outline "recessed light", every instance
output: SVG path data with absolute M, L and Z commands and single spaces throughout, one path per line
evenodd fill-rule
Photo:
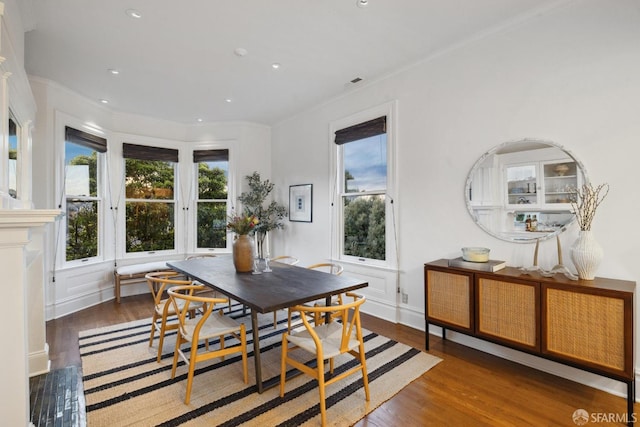
M 272 68 L 276 70 L 280 68 L 281 66 L 281 64 L 277 63 L 273 63 L 272 66 Z
M 140 19 L 142 16 L 142 15 L 138 10 L 132 9 L 127 9 L 125 13 L 129 16 L 136 19 Z
M 109 102 L 108 100 L 104 99 L 100 99 L 100 102 L 103 104 L 108 104 Z
M 203 119 L 202 118 L 198 118 L 197 121 L 198 122 L 203 122 Z
M 360 8 L 364 8 L 368 6 L 369 2 L 368 0 L 356 0 L 356 5 Z
M 232 101 L 232 99 L 230 98 L 226 98 L 225 101 L 227 103 L 231 103 Z
M 234 51 L 234 53 L 236 56 L 243 57 L 247 55 L 248 53 L 248 51 L 246 49 L 242 48 L 236 48 Z
M 108 72 L 113 75 L 118 75 L 120 73 L 119 70 L 115 69 L 108 69 Z

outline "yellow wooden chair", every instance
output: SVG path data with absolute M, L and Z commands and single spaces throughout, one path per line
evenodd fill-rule
M 270 259 L 270 261 L 275 261 L 291 265 L 296 265 L 299 263 L 299 259 L 295 257 L 286 255 L 281 255 L 283 256 L 278 256 L 274 258 Z
M 336 263 L 327 262 L 323 263 L 312 264 L 306 268 L 312 269 L 326 272 L 332 274 L 336 275 L 340 275 L 344 272 L 344 267 L 340 264 Z
M 282 342 L 281 372 L 280 387 L 280 397 L 284 397 L 287 364 L 310 376 L 318 381 L 322 425 L 326 426 L 326 397 L 325 390 L 326 386 L 358 372 L 362 374 L 366 401 L 370 401 L 365 355 L 360 319 L 360 307 L 365 301 L 365 297 L 352 293 L 347 293 L 346 297 L 352 297 L 353 301 L 341 305 L 326 307 L 315 307 L 300 305 L 290 308 L 294 312 L 299 311 L 305 329 L 283 333 Z M 334 372 L 333 358 L 342 354 L 350 354 L 357 360 L 357 365 L 340 374 L 333 376 L 329 380 L 325 380 L 324 361 L 328 359 L 330 363 L 330 373 Z M 339 313 L 334 318 L 341 321 L 333 321 L 316 326 L 312 326 L 307 317 L 314 318 L 316 314 L 320 316 L 328 312 Z M 311 367 L 300 361 L 305 358 L 294 358 L 289 354 L 300 349 L 316 356 L 316 367 Z
M 340 264 L 336 263 L 327 262 L 323 263 L 319 263 L 308 266 L 307 268 L 326 272 L 332 274 L 336 275 L 340 275 L 344 272 L 344 267 Z M 343 303 L 342 294 L 339 294 L 332 297 L 331 305 L 339 305 Z M 314 317 L 314 323 L 318 325 L 324 322 L 325 317 L 315 312 Z M 327 305 L 325 300 L 318 300 L 311 303 L 307 303 L 306 305 L 323 306 Z
M 246 332 L 245 325 L 237 322 L 230 317 L 224 315 L 220 309 L 217 314 L 212 314 L 215 305 L 219 303 L 225 304 L 229 301 L 225 298 L 213 298 L 201 296 L 197 294 L 207 288 L 203 285 L 174 286 L 168 290 L 174 308 L 178 313 L 179 324 L 172 369 L 172 378 L 175 378 L 176 370 L 179 356 L 183 359 L 188 367 L 188 374 L 186 391 L 185 404 L 189 404 L 195 367 L 197 363 L 219 357 L 223 358 L 228 354 L 241 353 L 244 384 L 248 383 L 247 353 Z M 202 315 L 192 319 L 187 316 L 193 305 L 201 304 Z M 225 339 L 228 335 L 238 340 L 240 344 L 229 346 L 225 346 Z M 208 346 L 211 338 L 219 338 L 219 347 L 213 350 Z M 182 351 L 181 344 L 190 343 L 189 357 Z M 207 343 L 203 351 L 198 352 L 198 347 L 201 341 Z
M 216 254 L 195 254 L 187 256 L 185 260 L 197 259 L 206 258 L 211 258 L 216 257 Z M 218 292 L 210 288 L 207 288 L 198 294 L 203 294 L 203 296 L 209 296 L 218 297 Z M 232 304 L 231 299 L 228 299 L 228 303 L 229 313 L 232 309 Z M 198 284 L 200 283 L 194 280 L 193 284 Z M 227 298 L 223 296 L 222 298 Z
M 178 328 L 178 324 L 167 324 L 167 318 L 177 313 L 169 302 L 169 298 L 163 298 L 164 294 L 168 287 L 179 285 L 190 285 L 192 282 L 176 271 L 168 271 L 147 273 L 145 277 L 154 302 L 154 310 L 151 324 L 151 328 L 149 342 L 149 348 L 153 345 L 156 329 L 159 334 L 157 361 L 161 361 L 164 339 L 167 330 L 174 330 Z M 197 305 L 193 305 L 192 311 L 200 307 Z

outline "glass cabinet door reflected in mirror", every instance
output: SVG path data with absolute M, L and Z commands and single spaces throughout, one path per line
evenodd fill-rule
M 548 141 L 527 139 L 502 144 L 485 153 L 474 165 L 468 176 L 465 189 L 465 197 L 468 209 L 475 222 L 488 233 L 503 240 L 514 242 L 525 242 L 552 237 L 565 230 L 575 217 L 572 211 L 571 202 L 572 192 L 586 181 L 586 174 L 583 166 L 573 155 L 559 145 Z

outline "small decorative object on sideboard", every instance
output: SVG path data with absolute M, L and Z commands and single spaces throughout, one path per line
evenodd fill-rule
M 499 260 L 488 260 L 484 262 L 480 262 L 466 261 L 462 256 L 457 258 L 451 259 L 448 260 L 448 266 L 452 268 L 461 268 L 489 272 L 495 272 L 500 270 L 506 267 L 506 262 Z
M 592 235 L 591 225 L 598 207 L 607 195 L 609 190 L 609 184 L 601 184 L 594 188 L 592 184 L 588 183 L 572 192 L 573 198 L 571 204 L 574 210 L 577 222 L 580 228 L 579 236 L 571 248 L 571 257 L 578 273 L 579 278 L 583 280 L 594 280 L 596 271 L 603 257 L 603 250 Z
M 463 260 L 473 262 L 485 262 L 489 261 L 489 257 L 490 249 L 481 247 L 462 247 L 462 256 Z

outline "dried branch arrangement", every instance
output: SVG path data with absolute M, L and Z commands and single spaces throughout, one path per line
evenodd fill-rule
M 573 195 L 571 203 L 575 213 L 580 230 L 587 231 L 591 230 L 591 225 L 598 207 L 608 194 L 609 190 L 609 186 L 607 183 L 601 184 L 594 188 L 592 184 L 583 184 L 581 188 L 572 191 Z

